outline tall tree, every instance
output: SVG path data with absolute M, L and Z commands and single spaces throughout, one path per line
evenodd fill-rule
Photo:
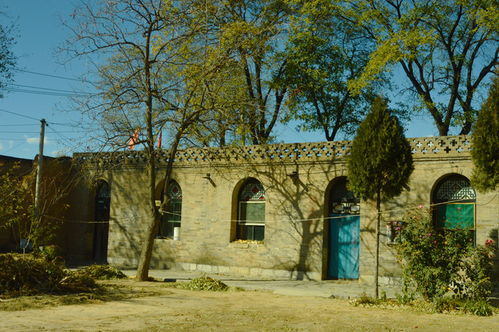
M 474 187 L 481 191 L 495 190 L 499 182 L 499 86 L 499 77 L 495 76 L 487 99 L 481 108 L 475 125 L 473 129 L 472 136 L 473 148 L 471 152 L 472 159 L 475 167 L 473 172 L 472 181 Z
M 165 186 L 168 186 L 176 152 L 181 140 L 187 135 L 202 117 L 204 92 L 199 86 L 203 81 L 199 75 L 209 75 L 210 71 L 203 68 L 204 64 L 191 63 L 190 39 L 197 34 L 197 25 L 190 21 L 192 17 L 188 3 L 169 0 L 108 0 L 97 3 L 89 2 L 76 9 L 72 16 L 73 20 L 66 25 L 73 30 L 73 38 L 68 41 L 67 50 L 75 57 L 89 56 L 95 60 L 98 77 L 97 87 L 101 92 L 84 102 L 85 109 L 101 123 L 106 134 L 106 142 L 115 147 L 124 147 L 132 136 L 135 144 L 142 144 L 147 165 L 149 218 L 144 234 L 137 272 L 137 280 L 147 280 L 154 240 L 161 212 L 155 205 L 155 195 L 157 180 L 157 172 L 156 161 L 158 153 L 155 140 L 163 128 L 167 127 L 165 141 L 169 141 L 169 153 L 164 179 Z M 165 210 L 169 203 L 166 196 L 160 209 Z
M 12 51 L 12 48 L 15 42 L 12 33 L 13 27 L 9 25 L 0 24 L 0 97 L 2 97 L 1 91 L 11 82 L 12 78 L 12 72 L 15 66 L 16 62 L 16 58 Z M 4 17 L 6 15 L 0 11 L 0 17 Z
M 294 0 L 294 13 L 291 19 L 291 26 L 287 48 L 287 64 L 282 84 L 290 89 L 288 100 L 290 112 L 286 120 L 294 119 L 300 121 L 300 127 L 305 130 L 321 130 L 324 134 L 326 140 L 333 141 L 340 132 L 347 135 L 353 134 L 374 98 L 373 90 L 378 84 L 374 84 L 355 95 L 348 90 L 347 81 L 358 78 L 368 61 L 370 52 L 374 50 L 374 44 L 370 39 L 363 36 L 357 27 L 342 24 L 341 20 L 333 15 L 333 2 L 325 2 L 319 7 L 313 2 L 301 0 Z
M 390 69 L 393 64 L 399 64 L 409 83 L 409 89 L 420 99 L 416 109 L 424 109 L 431 115 L 440 135 L 448 135 L 452 127 L 460 128 L 459 134 L 469 134 L 477 112 L 477 92 L 479 93 L 488 75 L 496 70 L 499 49 L 497 41 L 499 12 L 496 1 L 486 0 L 441 0 L 437 1 L 369 0 L 336 1 L 335 12 L 344 22 L 361 28 L 367 37 L 377 44 L 377 48 L 371 53 L 369 63 L 359 78 L 351 82 L 350 89 L 356 93 L 377 78 L 379 74 Z
M 381 213 L 381 202 L 399 195 L 404 188 L 408 188 L 409 178 L 413 170 L 413 162 L 410 144 L 404 136 L 404 131 L 397 118 L 391 114 L 385 99 L 379 97 L 374 100 L 371 111 L 360 125 L 352 144 L 351 151 L 348 161 L 348 187 L 359 197 L 365 200 L 372 200 L 376 202 L 377 217 L 375 234 L 376 238 L 375 265 L 375 296 L 378 297 L 379 248 Z
M 239 97 L 240 126 L 236 129 L 244 136 L 248 136 L 249 141 L 254 144 L 264 144 L 270 140 L 272 131 L 280 116 L 287 90 L 287 87 L 274 84 L 282 76 L 286 61 L 282 54 L 288 16 L 287 6 L 283 0 L 218 0 L 214 1 L 194 0 L 192 6 L 198 8 L 197 12 L 206 23 L 207 30 L 203 31 L 207 44 L 212 45 L 221 58 L 229 59 L 228 63 L 233 69 L 230 74 L 241 77 L 243 84 L 239 86 L 243 93 L 237 93 L 233 96 L 227 95 L 228 98 Z

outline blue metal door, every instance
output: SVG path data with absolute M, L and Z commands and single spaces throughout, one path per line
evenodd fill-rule
M 332 214 L 331 217 L 341 217 L 331 219 L 329 225 L 329 250 L 328 273 L 328 278 L 339 279 L 359 279 L 359 273 L 360 217 L 350 215 Z

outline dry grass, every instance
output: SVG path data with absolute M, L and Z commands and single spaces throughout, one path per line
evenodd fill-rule
M 167 288 L 168 283 L 158 282 L 139 282 L 128 280 L 99 281 L 102 288 L 109 290 L 106 294 L 91 296 L 87 294 L 66 295 L 57 297 L 47 296 L 22 297 L 12 300 L 10 310 L 26 310 L 14 312 L 4 311 L 0 313 L 0 330 L 91 331 L 254 331 L 403 331 L 411 330 L 424 331 L 494 331 L 499 325 L 499 315 L 480 317 L 456 313 L 448 314 L 433 314 L 421 311 L 416 308 L 389 306 L 385 307 L 362 302 L 367 305 L 353 306 L 348 300 L 312 297 L 298 297 L 278 295 L 267 292 L 254 291 L 246 292 L 229 292 L 195 291 L 178 288 Z M 73 305 L 84 302 L 86 305 Z M 0 302 L 6 308 L 6 302 Z
M 56 306 L 78 304 L 94 304 L 115 301 L 119 301 L 134 298 L 149 296 L 154 296 L 165 292 L 159 292 L 149 287 L 138 287 L 128 283 L 114 283 L 98 282 L 102 287 L 97 288 L 93 293 L 84 293 L 62 294 L 55 295 L 51 294 L 28 296 L 23 296 L 0 299 L 0 311 L 20 311 L 32 309 L 38 309 Z

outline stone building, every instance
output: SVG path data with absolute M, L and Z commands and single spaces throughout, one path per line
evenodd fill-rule
M 152 268 L 179 268 L 212 272 L 229 272 L 248 276 L 323 279 L 357 279 L 363 282 L 371 282 L 374 274 L 375 230 L 376 211 L 373 203 L 358 200 L 346 188 L 346 157 L 350 148 L 350 142 L 333 142 L 216 148 L 187 149 L 178 152 L 174 164 L 173 179 L 167 189 L 171 199 L 169 214 L 164 215 L 155 240 L 152 262 Z M 74 161 L 85 161 L 83 170 L 89 179 L 77 188 L 70 201 L 72 221 L 66 224 L 67 255 L 75 262 L 92 259 L 123 267 L 136 267 L 141 243 L 147 220 L 147 178 L 144 158 L 140 150 L 120 153 L 74 154 Z M 498 240 L 498 213 L 499 199 L 497 192 L 481 193 L 474 190 L 469 181 L 472 170 L 469 138 L 465 136 L 411 138 L 415 169 L 410 180 L 410 191 L 404 191 L 398 198 L 383 203 L 383 220 L 381 242 L 380 281 L 387 283 L 401 274 L 394 255 L 395 226 L 406 212 L 423 206 L 434 210 L 435 218 L 446 219 L 444 227 L 455 227 L 453 219 L 472 231 L 477 244 L 482 244 L 488 239 Z M 167 151 L 158 161 L 158 177 L 161 178 Z M 163 184 L 160 180 L 157 187 L 157 204 L 161 201 Z

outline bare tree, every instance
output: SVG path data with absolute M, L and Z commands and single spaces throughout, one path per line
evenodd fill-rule
M 155 205 L 155 194 L 157 179 L 156 161 L 158 154 L 156 139 L 165 127 L 169 151 L 164 179 L 165 187 L 169 182 L 176 152 L 181 142 L 203 118 L 205 92 L 200 77 L 209 75 L 209 70 L 193 56 L 198 45 L 191 41 L 201 27 L 193 19 L 187 2 L 162 0 L 108 0 L 98 3 L 86 3 L 75 11 L 66 24 L 74 34 L 64 48 L 72 57 L 91 57 L 97 70 L 99 94 L 82 101 L 83 108 L 104 128 L 106 145 L 115 148 L 126 147 L 132 137 L 134 145 L 142 145 L 147 164 L 149 220 L 143 241 L 137 272 L 137 280 L 147 280 L 154 239 L 160 216 L 160 210 Z M 168 197 L 164 198 L 161 210 L 168 206 Z

